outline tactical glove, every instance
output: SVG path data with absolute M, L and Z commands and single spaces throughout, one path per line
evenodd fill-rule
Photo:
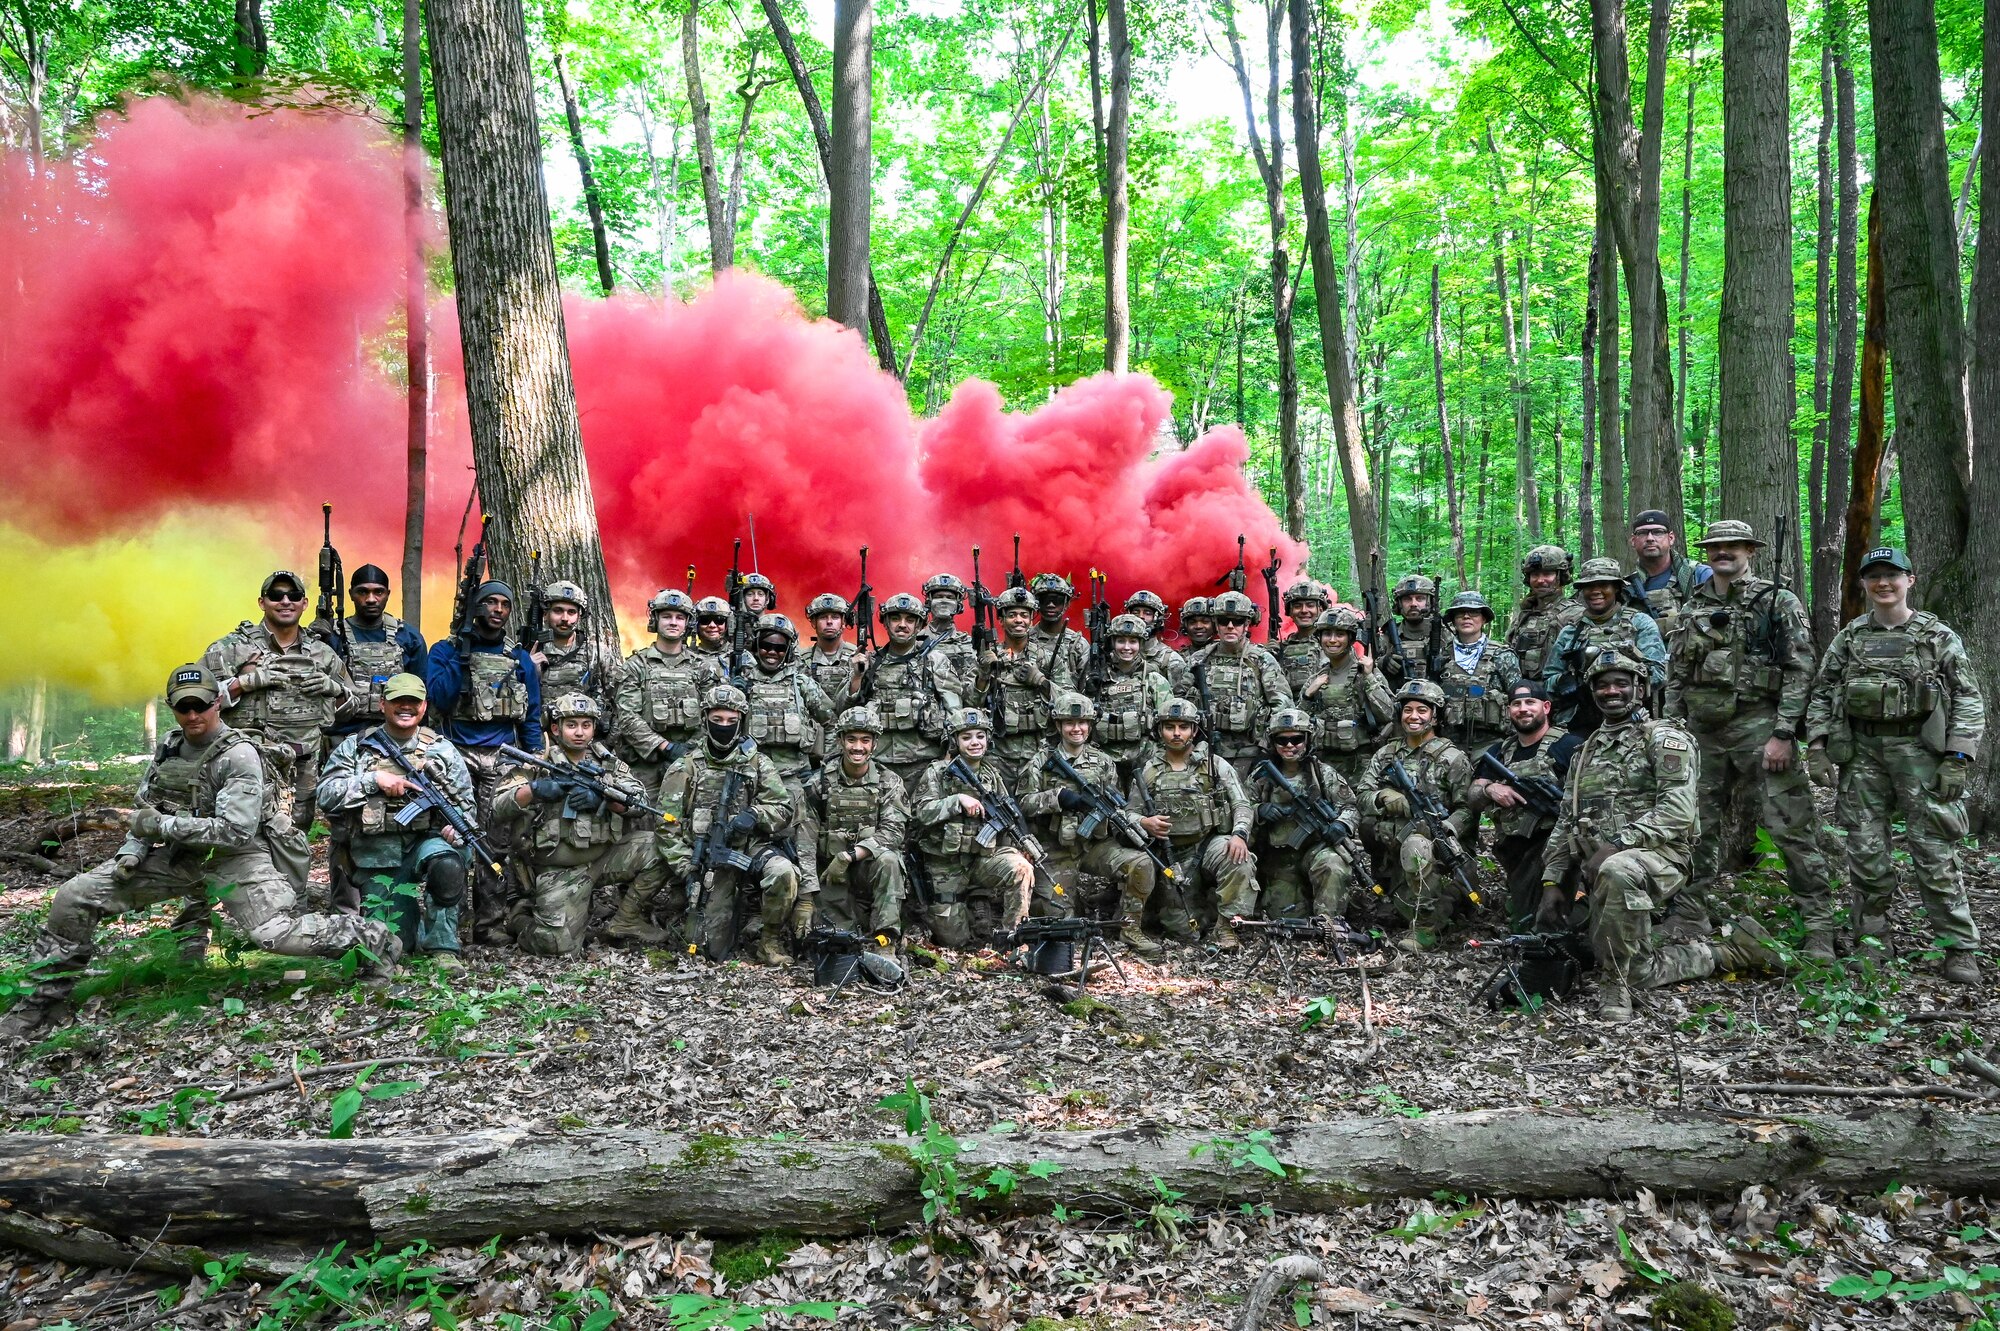
M 1283 820 L 1286 816 L 1283 807 L 1274 802 L 1267 802 L 1257 806 L 1256 813 L 1256 820 L 1261 823 L 1274 824 Z
M 1970 764 L 1963 756 L 1949 755 L 1941 760 L 1933 785 L 1933 794 L 1940 802 L 1953 803 L 1963 797 L 1967 788 Z
M 129 820 L 128 825 L 131 835 L 144 840 L 158 839 L 162 833 L 162 818 L 159 812 L 151 807 L 141 807 L 134 810 Z
M 816 908 L 814 897 L 806 896 L 799 899 L 791 912 L 790 921 L 791 928 L 795 937 L 802 937 L 811 930 Z
M 116 857 L 112 872 L 113 880 L 119 882 L 127 881 L 134 875 L 141 862 L 141 856 L 134 854 L 121 854 Z
M 583 786 L 578 785 L 568 795 L 568 807 L 575 812 L 581 814 L 591 814 L 599 811 L 604 807 L 605 799 L 595 791 Z
M 1375 793 L 1375 804 L 1377 812 L 1386 818 L 1397 819 L 1408 817 L 1411 811 L 1411 806 L 1408 799 L 1402 792 L 1394 790 L 1382 790 Z
M 1829 755 L 1823 745 L 1816 745 L 1808 748 L 1805 759 L 1806 770 L 1812 783 L 1824 788 L 1832 788 L 1835 784 L 1835 776 Z
M 1542 886 L 1542 893 L 1534 918 L 1534 930 L 1541 933 L 1554 932 L 1564 927 L 1567 913 L 1564 895 L 1558 882 L 1545 881 Z
M 536 801 L 553 802 L 563 799 L 565 794 L 565 783 L 553 777 L 539 777 L 530 784 L 530 789 Z
M 728 824 L 729 831 L 733 834 L 747 834 L 756 828 L 756 816 L 753 811 L 743 810 L 732 816 Z
M 272 671 L 268 668 L 259 666 L 239 673 L 236 677 L 236 690 L 239 697 L 271 687 L 274 682 Z
M 821 874 L 821 882 L 826 885 L 839 885 L 846 883 L 854 857 L 850 852 L 843 852 L 833 857 Z
M 1065 787 L 1058 790 L 1056 796 L 1057 804 L 1062 811 L 1068 813 L 1082 812 L 1089 807 L 1089 802 L 1079 791 Z

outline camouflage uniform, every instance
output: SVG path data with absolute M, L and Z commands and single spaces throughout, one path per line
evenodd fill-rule
M 963 681 L 974 678 L 978 663 L 977 653 L 970 634 L 958 628 L 954 619 L 927 619 L 926 628 L 931 640 L 931 650 L 949 663 L 955 676 Z M 962 609 L 968 602 L 970 593 L 963 582 L 949 572 L 934 575 L 923 584 L 922 592 L 927 604 L 933 597 L 956 596 Z
M 1578 602 L 1578 611 L 1563 624 L 1544 662 L 1542 677 L 1553 703 L 1552 720 L 1580 734 L 1594 728 L 1598 716 L 1584 679 L 1594 657 L 1613 653 L 1643 660 L 1647 666 L 1646 692 L 1655 699 L 1666 689 L 1667 648 L 1656 623 L 1647 613 L 1615 600 L 1602 618 L 1593 615 Z M 1579 573 L 1579 584 L 1600 581 L 1618 583 L 1623 579 L 1615 560 L 1595 559 L 1586 561 Z
M 701 904 L 698 925 L 702 951 L 713 960 L 728 960 L 740 942 L 756 937 L 759 959 L 776 965 L 784 960 L 778 940 L 786 932 L 799 889 L 799 870 L 774 843 L 791 832 L 795 818 L 791 798 L 776 765 L 749 738 L 741 739 L 718 755 L 705 738 L 691 746 L 662 779 L 659 803 L 674 819 L 660 836 L 662 857 L 672 876 L 689 879 L 695 839 L 711 831 L 724 781 L 731 772 L 742 776 L 744 788 L 731 814 L 750 813 L 755 825 L 746 830 L 713 829 L 750 858 L 748 869 L 717 868 L 704 902 L 699 900 L 704 887 L 697 881 L 688 882 L 690 904 Z M 736 921 L 739 895 L 744 899 L 741 939 Z M 725 687 L 710 691 L 711 704 L 718 694 L 740 694 Z
M 701 735 L 704 695 L 722 679 L 718 656 L 685 646 L 679 652 L 668 654 L 655 642 L 632 653 L 624 663 L 614 699 L 613 746 L 650 793 L 657 793 L 667 767 L 669 748 L 684 748 Z
M 1652 581 L 1642 569 L 1637 569 L 1625 577 L 1628 600 L 1642 606 L 1655 621 L 1663 636 L 1668 635 L 1678 623 L 1682 607 L 1706 580 L 1707 565 L 1675 552 L 1658 585 L 1648 589 L 1647 583 Z
M 1295 705 L 1282 665 L 1265 647 L 1246 641 L 1233 645 L 1217 642 L 1199 652 L 1191 665 L 1206 686 L 1202 703 L 1208 710 L 1211 750 L 1232 763 L 1241 777 L 1262 755 L 1262 738 L 1266 722 L 1274 712 Z M 1240 593 L 1226 593 L 1213 603 L 1219 612 L 1224 602 L 1239 601 L 1227 608 L 1233 613 L 1254 612 L 1254 605 Z
M 1206 638 L 1197 641 L 1189 629 L 1189 620 L 1200 618 L 1212 618 L 1211 601 L 1205 597 L 1194 597 L 1184 602 L 1178 613 L 1184 637 L 1183 643 L 1175 649 L 1182 657 L 1190 659 L 1214 640 L 1212 624 Z
M 817 910 L 822 921 L 835 929 L 873 933 L 893 943 L 903 935 L 907 874 L 903 856 L 910 812 L 909 797 L 897 775 L 872 759 L 863 775 L 850 778 L 839 758 L 832 758 L 804 784 L 799 843 L 816 854 L 820 887 Z M 840 716 L 838 734 L 863 728 L 879 735 L 881 721 L 866 708 L 852 708 Z M 867 852 L 861 859 L 851 857 L 856 848 Z
M 1107 669 L 1103 685 L 1091 699 L 1097 714 L 1091 742 L 1118 762 L 1121 773 L 1128 773 L 1148 743 L 1157 713 L 1175 693 L 1168 679 L 1143 656 L 1127 668 L 1107 652 Z M 1111 622 L 1112 638 L 1143 632 L 1143 625 L 1134 617 L 1121 615 Z M 1178 662 L 1185 675 L 1188 663 L 1153 639 L 1146 639 L 1147 646 L 1159 646 L 1165 654 Z
M 1266 774 L 1252 776 L 1247 793 L 1256 810 L 1262 913 L 1267 919 L 1342 918 L 1350 906 L 1354 888 L 1353 863 L 1338 845 L 1306 844 L 1306 830 L 1290 813 L 1295 801 Z M 1360 820 L 1354 792 L 1338 771 L 1307 750 L 1297 772 L 1284 773 L 1295 786 L 1327 800 L 1339 814 L 1338 822 L 1348 838 L 1358 837 Z M 1307 722 L 1303 713 L 1291 711 L 1274 718 L 1270 734 Z M 1274 756 L 1271 763 L 1282 771 L 1283 763 Z
M 885 642 L 870 660 L 860 702 L 873 708 L 881 719 L 884 731 L 874 759 L 898 774 L 908 790 L 944 752 L 943 717 L 961 708 L 969 681 L 963 680 L 948 660 L 933 653 L 927 640 L 920 637 L 903 650 Z M 885 601 L 879 614 L 885 618 L 892 612 L 925 615 L 922 604 L 904 592 Z
M 1461 644 L 1454 634 L 1440 655 L 1433 678 L 1445 692 L 1445 702 L 1437 730 L 1465 753 L 1477 752 L 1510 732 L 1505 706 L 1507 693 L 1521 676 L 1520 661 L 1512 650 L 1484 635 L 1473 644 Z M 1448 622 L 1455 612 L 1469 610 L 1482 614 L 1487 625 L 1495 618 L 1489 604 L 1476 593 L 1461 593 L 1449 605 L 1444 615 Z
M 1434 667 L 1451 636 L 1436 611 L 1436 581 L 1423 575 L 1412 575 L 1400 581 L 1392 591 L 1391 606 L 1397 606 L 1405 594 L 1420 594 L 1429 597 L 1431 608 L 1421 617 L 1398 616 L 1401 651 L 1391 646 L 1386 632 L 1379 631 L 1372 651 L 1379 668 L 1392 687 L 1399 688 L 1410 681 L 1431 678 Z
M 1310 624 L 1297 628 L 1271 650 L 1284 671 L 1292 695 L 1296 698 L 1307 681 L 1317 674 L 1324 660 Z M 1294 606 L 1309 600 L 1318 600 L 1322 606 L 1321 615 L 1326 614 L 1333 602 L 1332 591 L 1319 583 L 1303 580 L 1287 588 L 1283 597 L 1283 609 L 1291 616 Z
M 511 922 L 521 951 L 535 955 L 571 955 L 583 950 L 594 891 L 602 886 L 628 887 L 640 873 L 657 862 L 659 854 L 652 818 L 642 813 L 620 814 L 582 790 L 560 792 L 552 799 L 537 798 L 525 807 L 516 801 L 517 790 L 560 778 L 522 763 L 501 779 L 491 809 L 496 824 L 519 824 L 512 838 L 517 862 L 523 864 L 533 882 L 529 897 L 513 907 Z M 635 772 L 602 744 L 593 742 L 584 758 L 603 769 L 599 781 L 609 790 L 637 800 L 647 795 Z M 542 756 L 557 767 L 572 768 L 579 762 L 558 742 L 551 740 Z M 573 694 L 557 704 L 550 716 L 560 721 L 565 703 L 589 698 Z
M 1845 829 L 1856 935 L 1889 939 L 1888 913 L 1898 877 L 1891 856 L 1891 819 L 1902 816 L 1915 871 L 1914 876 L 1930 925 L 1944 948 L 1962 953 L 1980 944 L 1954 844 L 1970 832 L 1962 794 L 1946 799 L 1938 794 L 1946 754 L 1962 754 L 1965 769 L 1977 758 L 1985 724 L 1983 700 L 1960 637 L 1935 615 L 1920 611 L 1899 626 L 1883 626 L 1869 612 L 1847 623 L 1835 636 L 1817 673 L 1806 724 L 1809 741 L 1823 741 L 1840 770 L 1838 811 Z
M 1146 853 L 1118 841 L 1110 825 L 1098 825 L 1086 836 L 1082 830 L 1083 812 L 1060 807 L 1063 791 L 1080 791 L 1081 787 L 1047 766 L 1050 755 L 1058 751 L 1098 790 L 1116 793 L 1119 789 L 1117 763 L 1108 753 L 1088 743 L 1076 754 L 1063 750 L 1060 741 L 1053 741 L 1042 749 L 1025 773 L 1019 800 L 1025 813 L 1041 823 L 1044 844 L 1049 847 L 1048 874 L 1062 890 L 1064 896 L 1038 901 L 1038 912 L 1065 916 L 1083 911 L 1082 880 L 1084 875 L 1112 882 L 1118 904 L 1111 916 L 1136 933 L 1154 889 L 1155 867 Z M 1069 694 L 1056 701 L 1059 712 L 1068 702 L 1074 714 L 1090 719 L 1091 709 L 1081 695 Z
M 1088 638 L 1066 624 L 1051 634 L 1038 620 L 1028 634 L 1028 650 L 1049 681 L 1052 690 L 1062 691 L 1080 688 L 1086 676 L 1089 653 Z
M 1312 740 L 1315 757 L 1333 767 L 1351 786 L 1359 779 L 1386 726 L 1396 713 L 1395 695 L 1379 669 L 1361 670 L 1357 654 L 1350 649 L 1337 664 L 1327 658 L 1323 648 L 1318 670 L 1307 680 L 1298 703 L 1313 720 Z M 1357 642 L 1363 626 L 1360 615 L 1349 607 L 1337 606 L 1315 627 L 1321 630 L 1345 629 Z M 1326 679 L 1315 689 L 1312 684 L 1323 674 Z
M 1695 737 L 1699 759 L 1696 792 L 1699 828 L 1692 865 L 1695 892 L 1704 894 L 1721 873 L 1726 813 L 1741 807 L 1767 831 L 1785 860 L 1787 882 L 1808 931 L 1808 948 L 1831 958 L 1834 903 L 1831 873 L 1820 850 L 1810 785 L 1794 736 L 1803 729 L 1815 657 L 1806 613 L 1795 595 L 1764 578 L 1746 574 L 1723 592 L 1717 580 L 1701 583 L 1683 605 L 1672 645 L 1665 713 Z M 1765 771 L 1763 749 L 1775 735 L 1791 746 L 1794 760 L 1784 772 Z M 1726 521 L 1710 524 L 1710 539 L 1751 540 L 1748 524 Z
M 989 755 L 999 762 L 1011 785 L 1018 785 L 1048 735 L 1048 702 L 1056 690 L 1033 644 L 1033 630 L 1017 652 L 1011 641 L 1003 635 L 998 646 L 979 663 L 972 691 L 989 712 L 993 723 L 993 740 Z M 1021 589 L 1011 589 L 997 597 L 996 607 L 1006 609 L 1014 597 L 1032 607 L 1032 599 Z
M 1254 814 L 1235 768 L 1197 741 L 1179 768 L 1162 748 L 1150 751 L 1133 777 L 1130 801 L 1144 814 L 1161 814 L 1173 819 L 1169 856 L 1175 866 L 1174 890 L 1157 892 L 1159 921 L 1170 936 L 1191 940 L 1195 925 L 1227 942 L 1235 938 L 1226 921 L 1255 915 L 1257 903 L 1256 862 L 1254 854 L 1240 864 L 1230 863 L 1226 842 L 1233 835 L 1249 846 Z M 1182 700 L 1171 701 L 1156 720 L 1196 720 L 1194 709 Z
M 611 692 L 604 670 L 599 669 L 596 648 L 580 631 L 566 647 L 551 640 L 538 649 L 545 663 L 541 666 L 544 696 L 552 697 L 570 694 L 583 694 L 605 705 Z
M 1494 832 L 1493 857 L 1503 870 L 1508 886 L 1507 912 L 1511 931 L 1526 932 L 1534 927 L 1548 841 L 1555 821 L 1540 816 L 1525 805 L 1508 808 L 1487 804 Z M 1563 787 L 1575 753 L 1583 738 L 1551 724 L 1533 745 L 1524 745 L 1516 733 L 1487 746 L 1496 759 L 1522 779 L 1543 778 Z M 1475 793 L 1474 806 L 1486 803 Z
M 817 765 L 836 715 L 832 701 L 795 660 L 788 660 L 775 672 L 769 671 L 753 655 L 753 663 L 741 674 L 740 685 L 749 703 L 744 722 L 749 735 L 778 767 L 796 809 L 805 779 Z M 816 866 L 800 847 L 800 895 L 814 897 L 819 889 Z M 759 619 L 758 636 L 779 629 L 795 643 L 797 635 L 783 616 L 768 614 Z
M 1475 845 L 1476 817 L 1468 806 L 1471 761 L 1447 739 L 1435 734 L 1416 747 L 1399 735 L 1371 756 L 1358 789 L 1363 833 L 1369 841 L 1395 857 L 1391 869 L 1395 905 L 1419 942 L 1440 932 L 1459 908 L 1457 883 L 1440 866 L 1431 835 L 1413 811 L 1392 815 L 1384 813 L 1384 796 L 1401 795 L 1390 786 L 1387 775 L 1391 761 L 1399 761 L 1417 789 L 1432 795 L 1447 809 L 1446 823 L 1463 848 Z M 1422 696 L 1406 688 L 1398 701 Z M 1443 709 L 1434 702 L 1434 713 Z
M 1017 848 L 1006 845 L 980 846 L 976 840 L 981 821 L 964 813 L 960 796 L 972 794 L 971 788 L 949 773 L 952 759 L 935 760 L 925 771 L 911 800 L 920 853 L 924 856 L 933 895 L 929 923 L 936 943 L 954 949 L 989 941 L 996 929 L 1011 928 L 1027 915 L 1036 874 L 1028 858 Z M 1003 769 L 992 757 L 964 761 L 981 784 L 990 790 L 1008 791 Z M 960 722 L 975 717 L 985 729 L 984 713 L 961 709 Z
M 1565 589 L 1570 581 L 1571 560 L 1568 552 L 1559 546 L 1545 545 L 1531 549 L 1523 561 L 1521 570 L 1524 583 L 1530 574 L 1542 570 L 1554 570 L 1560 579 L 1557 589 L 1546 594 L 1530 591 L 1518 604 L 1505 630 L 1504 642 L 1519 657 L 1521 676 L 1540 682 L 1556 636 L 1570 617 L 1581 612 L 1581 607 Z

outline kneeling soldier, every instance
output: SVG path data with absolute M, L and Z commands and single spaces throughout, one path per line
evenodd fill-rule
M 891 956 L 902 934 L 906 876 L 902 854 L 909 814 L 909 800 L 900 778 L 872 758 L 882 721 L 869 707 L 852 707 L 843 712 L 835 725 L 839 761 L 829 762 L 805 781 L 801 812 L 801 847 L 816 853 L 820 888 L 817 910 L 821 923 L 839 930 L 867 932 L 875 937 L 874 951 Z M 794 914 L 802 929 L 812 922 L 814 908 L 809 897 Z
M 534 955 L 568 955 L 582 951 L 595 888 L 609 885 L 629 896 L 635 879 L 658 860 L 658 848 L 651 820 L 624 801 L 644 801 L 645 789 L 635 773 L 596 739 L 601 710 L 595 699 L 581 692 L 559 696 L 546 714 L 551 724 L 545 758 L 555 768 L 574 769 L 587 763 L 599 770 L 580 781 L 523 763 L 501 778 L 491 813 L 497 824 L 520 824 L 511 841 L 531 880 L 529 897 L 512 905 L 509 925 L 521 950 Z
M 1263 845 L 1258 857 L 1262 870 L 1261 911 L 1267 919 L 1342 918 L 1350 903 L 1354 886 L 1353 865 L 1339 843 L 1358 836 L 1359 818 L 1354 793 L 1338 771 L 1312 753 L 1311 718 L 1298 709 L 1284 709 L 1273 715 L 1266 732 L 1270 761 L 1253 770 L 1248 793 L 1256 809 L 1257 830 Z M 1324 800 L 1337 814 L 1331 829 L 1309 829 L 1299 817 L 1298 802 L 1271 773 L 1274 769 L 1306 799 Z
M 168 735 L 141 778 L 126 840 L 113 858 L 67 881 L 56 892 L 36 950 L 37 985 L 0 1022 L 0 1042 L 16 1042 L 71 1015 L 70 993 L 95 951 L 94 933 L 100 921 L 172 898 L 212 893 L 255 947 L 281 955 L 337 957 L 362 948 L 365 970 L 378 976 L 393 973 L 402 947 L 384 923 L 348 915 L 300 913 L 294 886 L 273 862 L 271 845 L 278 808 L 277 790 L 255 743 L 222 721 L 217 678 L 203 665 L 176 668 L 168 680 L 167 700 L 182 724 Z
M 1253 813 L 1234 767 L 1198 741 L 1201 714 L 1192 703 L 1173 698 L 1161 710 L 1154 721 L 1160 747 L 1141 764 L 1133 779 L 1133 798 L 1144 812 L 1140 822 L 1150 836 L 1167 840 L 1179 890 L 1161 894 L 1160 922 L 1170 938 L 1194 942 L 1197 919 L 1219 948 L 1231 951 L 1240 945 L 1230 920 L 1254 916 L 1256 909 L 1255 859 L 1248 847 Z
M 964 775 L 968 773 L 986 792 L 1009 795 L 1000 765 L 989 753 L 990 722 L 985 711 L 959 708 L 950 718 L 957 757 L 937 760 L 924 772 L 912 801 L 912 812 L 920 829 L 919 844 L 931 885 L 930 927 L 935 943 L 955 949 L 988 942 L 997 928 L 1012 929 L 1026 915 L 1036 872 L 1021 849 L 992 840 L 982 846 L 978 836 L 991 815 Z
M 1398 734 L 1371 757 L 1359 790 L 1362 806 L 1371 816 L 1363 824 L 1370 841 L 1392 857 L 1396 909 L 1411 926 L 1411 932 L 1396 942 L 1400 950 L 1412 953 L 1433 946 L 1458 907 L 1459 886 L 1444 865 L 1471 840 L 1477 828 L 1468 803 L 1472 766 L 1464 753 L 1434 731 L 1446 698 L 1441 687 L 1428 679 L 1414 679 L 1398 695 Z M 1393 778 L 1392 764 L 1399 764 L 1420 796 L 1428 796 L 1443 807 L 1445 836 L 1437 837 Z
M 422 724 L 427 706 L 427 685 L 413 673 L 391 675 L 382 686 L 380 723 L 339 742 L 317 786 L 317 804 L 346 846 L 360 895 L 382 897 L 381 913 L 394 923 L 405 951 L 424 950 L 446 969 L 459 969 L 459 914 L 467 886 L 467 852 L 441 813 L 433 809 L 406 823 L 397 820 L 418 790 L 384 746 L 394 746 L 413 767 L 428 771 L 461 813 L 478 822 L 471 777 L 463 758 L 449 741 Z

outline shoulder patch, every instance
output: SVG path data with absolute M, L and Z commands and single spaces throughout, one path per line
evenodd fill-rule
M 1692 750 L 1692 740 L 1681 731 L 1662 725 L 1655 733 L 1658 744 L 1664 750 L 1680 752 L 1687 752 Z

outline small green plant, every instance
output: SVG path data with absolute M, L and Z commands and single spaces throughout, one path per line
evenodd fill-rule
M 1408 1118 L 1419 1118 L 1425 1115 L 1425 1110 L 1400 1096 L 1386 1085 L 1379 1085 L 1368 1089 L 1366 1093 L 1375 1099 L 1397 1116 Z
M 346 1255 L 344 1243 L 320 1255 L 283 1280 L 269 1295 L 269 1309 L 256 1324 L 256 1331 L 281 1331 L 315 1324 L 338 1314 L 342 1328 L 390 1328 L 408 1325 L 416 1314 L 426 1314 L 431 1324 L 452 1331 L 458 1326 L 442 1269 L 424 1263 L 430 1248 L 422 1241 L 388 1254 L 378 1246 L 361 1255 Z M 242 1257 L 231 1259 L 240 1266 Z
M 142 1135 L 157 1135 L 186 1130 L 196 1125 L 201 1110 L 217 1102 L 216 1094 L 200 1087 L 183 1087 L 167 1099 L 148 1109 L 124 1111 Z
M 1172 1188 L 1156 1175 L 1149 1179 L 1155 1199 L 1148 1212 L 1147 1220 L 1171 1253 L 1184 1246 L 1181 1228 L 1191 1220 L 1193 1212 L 1179 1204 L 1186 1194 Z
M 352 1083 L 335 1094 L 331 1104 L 329 1137 L 333 1139 L 352 1139 L 360 1112 L 365 1102 L 394 1099 L 419 1088 L 421 1083 L 414 1081 L 401 1081 L 367 1085 L 367 1080 L 380 1064 L 372 1063 L 358 1073 Z
M 1485 1208 L 1482 1204 L 1464 1204 L 1465 1200 L 1461 1195 L 1457 1200 L 1461 1203 L 1457 1209 L 1447 1212 L 1438 1211 L 1427 1205 L 1413 1214 L 1401 1224 L 1386 1231 L 1387 1235 L 1408 1242 L 1420 1238 L 1451 1231 L 1467 1220 L 1483 1212 Z
M 809 1318 L 834 1321 L 844 1309 L 861 1306 L 849 1303 L 803 1302 L 778 1305 L 749 1306 L 703 1294 L 683 1293 L 656 1300 L 664 1307 L 673 1331 L 752 1331 L 765 1325 L 768 1319 Z M 601 1331 L 612 1324 L 615 1318 L 602 1322 L 579 1323 L 574 1327 L 550 1326 L 549 1331 Z
M 1311 1030 L 1316 1026 L 1335 1017 L 1337 1009 L 1336 1001 L 1332 995 L 1321 995 L 1308 1000 L 1302 1010 L 1300 1031 Z
M 1273 1151 L 1274 1139 L 1269 1130 L 1255 1130 L 1241 1139 L 1216 1136 L 1190 1150 L 1191 1159 L 1212 1151 L 1231 1169 L 1255 1168 L 1263 1170 L 1282 1180 L 1287 1177 L 1286 1168 Z
M 1639 1251 L 1622 1226 L 1617 1226 L 1614 1231 L 1622 1262 L 1637 1279 L 1656 1287 L 1671 1283 L 1673 1278 L 1668 1272 L 1652 1264 Z
M 1946 1265 L 1939 1279 L 1919 1282 L 1902 1280 L 1889 1271 L 1877 1270 L 1867 1275 L 1848 1275 L 1837 1278 L 1827 1286 L 1827 1293 L 1835 1297 L 1870 1302 L 1886 1299 L 1909 1303 L 1920 1302 L 1940 1294 L 1962 1296 L 1974 1305 L 1977 1312 L 1973 1320 L 1964 1324 L 1964 1331 L 1997 1331 L 2000 1327 L 2000 1266 L 1988 1264 L 1972 1270 Z
M 964 1149 L 963 1144 L 940 1128 L 933 1117 L 930 1097 L 906 1076 L 904 1091 L 882 1097 L 877 1107 L 903 1112 L 907 1133 L 920 1139 L 910 1150 L 921 1176 L 920 1190 L 924 1198 L 923 1217 L 926 1224 L 936 1228 L 945 1217 L 958 1213 L 962 1186 L 956 1161 Z

